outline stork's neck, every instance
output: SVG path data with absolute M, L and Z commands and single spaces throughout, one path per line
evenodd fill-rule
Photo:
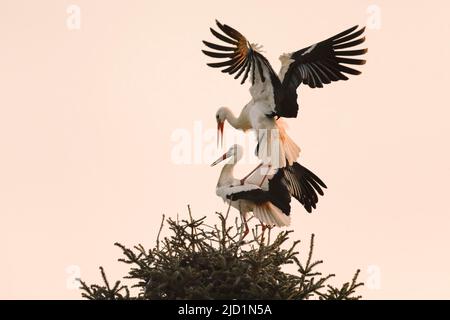
M 243 120 L 241 116 L 238 117 L 240 118 L 235 117 L 235 116 L 230 109 L 226 108 L 225 109 L 225 115 L 226 119 L 233 128 L 238 129 L 242 129 L 243 127 Z
M 233 184 L 235 179 L 233 174 L 235 163 L 228 163 L 223 166 L 217 185 L 217 187 L 226 186 L 224 185 L 229 185 Z

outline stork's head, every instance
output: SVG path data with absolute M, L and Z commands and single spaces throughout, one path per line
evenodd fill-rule
M 223 133 L 225 120 L 227 119 L 227 113 L 228 111 L 226 107 L 220 107 L 216 113 L 217 129 L 217 146 L 219 146 L 219 140 L 220 142 L 220 147 L 222 147 L 223 143 Z
M 236 144 L 232 145 L 229 150 L 210 165 L 214 166 L 223 161 L 229 158 L 231 158 L 230 162 L 234 164 L 238 162 L 242 157 L 243 153 L 243 149 L 240 145 Z

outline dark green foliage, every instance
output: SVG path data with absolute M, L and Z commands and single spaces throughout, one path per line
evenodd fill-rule
M 130 265 L 129 273 L 125 278 L 132 279 L 138 292 L 135 296 L 131 296 L 128 287 L 118 281 L 111 288 L 102 267 L 101 269 L 104 285 L 88 285 L 82 281 L 82 297 L 89 299 L 359 299 L 355 294 L 355 289 L 363 284 L 357 281 L 359 269 L 351 281 L 338 288 L 326 284 L 334 275 L 323 275 L 314 269 L 323 262 L 312 260 L 314 238 L 312 234 L 308 255 L 305 262 L 300 262 L 296 248 L 300 241 L 295 241 L 288 249 L 284 248 L 291 231 L 282 231 L 271 241 L 271 230 L 266 230 L 265 235 L 256 228 L 252 232 L 252 239 L 244 242 L 242 238 L 242 228 L 236 219 L 233 226 L 227 226 L 227 216 L 217 214 L 221 225 L 207 226 L 204 217 L 195 221 L 190 214 L 190 220 L 175 221 L 171 219 L 166 220 L 172 235 L 161 240 L 158 233 L 157 245 L 152 249 L 147 251 L 142 245 L 135 246 L 132 250 L 118 243 L 114 244 L 122 250 L 125 257 L 118 260 Z M 283 271 L 282 267 L 293 264 L 298 268 L 298 274 L 290 274 Z

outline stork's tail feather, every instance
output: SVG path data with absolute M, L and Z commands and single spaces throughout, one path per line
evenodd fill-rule
M 276 121 L 277 129 L 273 130 L 259 130 L 258 145 L 256 151 L 257 156 L 265 163 L 270 165 L 275 168 L 282 168 L 288 166 L 292 166 L 299 156 L 301 151 L 300 147 L 288 136 L 285 130 L 283 122 L 280 119 Z
M 294 164 L 294 163 L 298 158 L 300 154 L 301 149 L 297 145 L 284 131 L 282 136 L 280 134 L 282 146 L 284 154 L 284 158 L 285 158 L 287 163 L 285 164 L 290 166 Z
M 253 213 L 256 218 L 266 225 L 271 226 L 276 226 L 281 227 L 290 225 L 290 217 L 282 212 L 278 207 L 269 202 L 266 202 L 256 206 Z

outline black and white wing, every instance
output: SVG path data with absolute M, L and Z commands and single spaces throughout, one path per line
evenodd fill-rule
M 270 196 L 270 200 L 277 206 L 286 208 L 289 203 L 289 198 L 292 196 L 300 202 L 308 212 L 312 212 L 319 200 L 318 195 L 324 196 L 323 189 L 327 188 L 324 182 L 315 174 L 305 167 L 296 162 L 292 166 L 276 169 L 271 169 L 266 166 L 264 166 L 254 172 L 246 181 L 248 184 L 260 186 L 261 191 L 266 191 Z
M 296 162 L 293 165 L 280 169 L 279 179 L 283 182 L 289 191 L 289 193 L 299 201 L 310 214 L 312 209 L 316 209 L 316 205 L 319 199 L 318 194 L 322 196 L 324 195 L 322 188 L 327 188 L 324 182 L 315 174 L 305 167 Z M 271 181 L 278 177 L 276 175 Z
M 208 48 L 216 51 L 202 50 L 204 54 L 212 58 L 225 59 L 219 62 L 209 63 L 207 65 L 214 68 L 222 68 L 222 72 L 234 75 L 235 80 L 242 76 L 241 83 L 244 84 L 250 74 L 253 86 L 256 81 L 266 82 L 266 75 L 279 79 L 267 59 L 261 53 L 257 51 L 257 46 L 251 43 L 239 32 L 231 27 L 216 20 L 216 24 L 222 33 L 210 28 L 211 33 L 226 45 L 216 44 L 206 41 L 202 41 Z
M 282 67 L 279 74 L 284 91 L 284 98 L 282 104 L 277 105 L 277 114 L 282 117 L 296 117 L 298 112 L 297 95 L 296 91 L 299 85 L 303 83 L 312 88 L 322 88 L 324 84 L 328 84 L 335 81 L 344 80 L 348 80 L 347 75 L 358 75 L 362 72 L 353 68 L 356 65 L 363 65 L 367 61 L 354 56 L 360 56 L 366 53 L 368 49 L 356 49 L 355 47 L 363 43 L 365 39 L 364 35 L 365 27 L 358 29 L 357 25 L 332 37 L 313 45 L 281 57 L 282 63 Z

